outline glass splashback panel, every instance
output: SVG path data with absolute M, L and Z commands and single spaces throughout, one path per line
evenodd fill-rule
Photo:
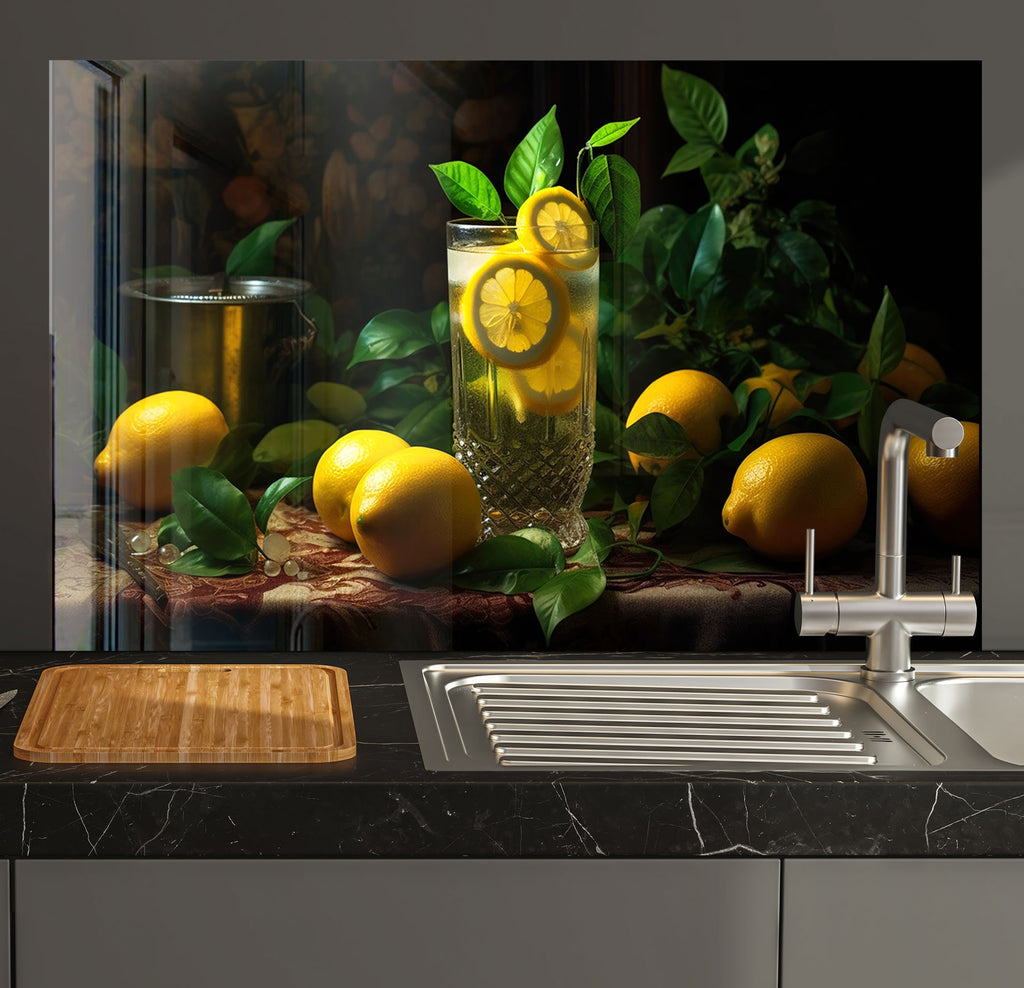
M 55 540 L 54 646 L 60 650 L 469 650 L 763 651 L 810 647 L 795 635 L 791 601 L 803 582 L 802 529 L 817 528 L 819 589 L 869 589 L 874 582 L 875 450 L 880 417 L 891 400 L 907 395 L 965 421 L 968 439 L 957 461 L 924 461 L 911 449 L 908 586 L 945 590 L 951 553 L 961 553 L 964 589 L 979 589 L 981 179 L 980 148 L 979 62 L 361 62 L 56 61 L 52 63 L 52 296 Z M 564 550 L 536 512 L 524 512 L 519 533 L 473 544 L 488 520 L 472 485 L 480 470 L 505 470 L 504 489 L 558 466 L 558 423 L 574 416 L 573 441 L 590 455 L 586 543 Z M 452 443 L 453 390 L 484 428 L 537 438 L 546 463 L 526 463 L 520 452 L 472 465 Z M 469 215 L 519 229 L 512 244 L 480 246 L 463 284 L 450 272 L 444 224 Z M 572 244 L 574 216 L 600 228 L 599 247 Z M 567 295 L 580 282 L 598 283 L 598 305 L 584 308 Z M 953 167 L 942 149 L 953 117 L 961 151 Z M 935 639 L 927 647 L 969 649 L 966 639 Z M 815 639 L 812 647 L 860 647 L 847 639 Z

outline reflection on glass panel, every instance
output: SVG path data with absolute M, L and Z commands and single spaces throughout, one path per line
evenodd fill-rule
M 184 60 L 52 63 L 52 327 L 54 352 L 55 640 L 57 649 L 728 651 L 799 648 L 790 607 L 802 579 L 804 529 L 816 527 L 821 589 L 871 589 L 874 580 L 875 454 L 880 417 L 893 399 L 908 396 L 965 421 L 969 439 L 957 460 L 929 461 L 910 448 L 910 588 L 942 589 L 951 552 L 962 552 L 964 589 L 977 589 L 980 336 L 979 154 L 949 172 L 928 158 L 953 112 L 966 136 L 980 137 L 980 73 L 976 63 L 334 62 Z M 933 107 L 915 96 L 924 90 L 952 94 Z

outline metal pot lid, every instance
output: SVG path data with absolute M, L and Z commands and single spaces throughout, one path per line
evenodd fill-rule
M 241 276 L 228 279 L 223 274 L 207 276 L 191 276 L 135 279 L 122 284 L 119 291 L 126 296 L 148 300 L 181 303 L 226 304 L 257 304 L 287 302 L 297 300 L 312 290 L 312 284 L 304 280 L 271 276 Z

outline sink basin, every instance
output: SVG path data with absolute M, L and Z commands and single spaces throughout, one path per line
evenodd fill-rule
M 690 661 L 577 655 L 565 662 L 530 656 L 468 658 L 451 661 L 404 660 L 400 663 L 425 768 L 440 771 L 596 770 L 601 771 L 769 771 L 889 773 L 896 772 L 1012 772 L 1024 762 L 1024 663 L 918 662 L 915 683 L 864 683 L 860 676 L 861 658 L 848 662 Z
M 919 683 L 916 690 L 994 757 L 1015 765 L 1024 765 L 1024 679 L 1006 678 L 939 678 Z

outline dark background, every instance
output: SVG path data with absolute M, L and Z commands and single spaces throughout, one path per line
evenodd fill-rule
M 785 209 L 804 199 L 822 199 L 835 205 L 856 266 L 870 281 L 864 301 L 875 308 L 887 284 L 903 315 L 908 338 L 934 353 L 952 380 L 979 390 L 981 367 L 981 63 L 960 61 L 670 61 L 666 64 L 704 78 L 718 89 L 727 104 L 729 127 L 725 145 L 730 153 L 767 122 L 780 132 L 781 153 L 789 158 L 774 192 L 776 204 Z M 681 140 L 670 125 L 660 93 L 660 60 L 629 63 L 545 63 L 534 96 L 533 119 L 537 119 L 557 101 L 567 158 L 562 184 L 571 184 L 570 157 L 595 128 L 608 120 L 642 117 L 629 136 L 609 150 L 621 152 L 640 172 L 643 209 L 669 201 L 693 211 L 708 200 L 699 172 L 660 176 Z M 583 116 L 570 110 L 572 106 L 586 107 Z

